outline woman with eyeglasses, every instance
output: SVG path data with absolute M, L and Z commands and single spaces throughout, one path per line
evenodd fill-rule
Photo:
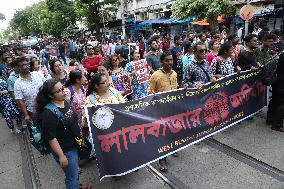
M 79 185 L 78 166 L 78 154 L 75 139 L 75 137 L 80 136 L 80 129 L 78 123 L 76 112 L 72 110 L 71 106 L 65 99 L 66 97 L 65 88 L 59 80 L 53 79 L 45 81 L 36 98 L 36 108 L 38 117 L 38 121 L 40 121 L 42 126 L 42 133 L 44 138 L 50 146 L 53 156 L 56 161 L 61 167 L 65 174 L 65 184 L 67 189 L 74 189 L 83 188 L 87 189 L 92 187 L 89 185 Z M 60 117 L 53 111 L 47 108 L 47 106 L 51 106 L 58 111 L 59 111 Z
M 98 72 L 94 75 L 89 83 L 89 84 L 87 92 L 87 97 L 85 101 L 85 106 L 88 105 L 95 105 L 114 104 L 118 104 L 126 102 L 125 98 L 123 97 L 119 91 L 109 86 L 108 78 L 103 74 Z M 82 122 L 83 127 L 87 127 L 86 116 L 84 109 L 83 110 L 83 124 Z
M 84 75 L 80 69 L 77 69 L 72 71 L 69 74 L 69 79 L 67 80 L 65 85 L 67 89 L 66 95 L 66 99 L 70 100 L 71 105 L 73 109 L 76 113 L 78 117 L 78 122 L 80 129 L 82 135 L 82 108 L 86 98 L 86 94 L 84 86 L 87 81 L 86 77 Z
M 61 60 L 57 59 L 54 59 L 49 62 L 51 73 L 52 71 L 52 78 L 57 79 L 58 79 L 64 86 L 68 78 L 68 72 L 64 69 L 64 65 L 62 64 Z
M 116 55 L 112 55 L 110 58 L 110 64 L 109 64 L 111 72 L 111 76 L 114 77 L 112 76 L 118 77 L 124 74 L 124 70 L 120 65 L 119 57 Z

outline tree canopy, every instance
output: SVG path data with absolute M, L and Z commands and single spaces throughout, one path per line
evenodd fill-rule
M 107 20 L 116 13 L 119 2 L 118 0 L 76 0 L 74 1 L 77 14 L 78 15 L 79 15 L 81 19 L 85 18 L 84 19 L 86 26 L 92 30 L 95 30 L 98 35 L 100 32 L 100 23 Z
M 75 12 L 73 1 L 65 0 L 44 0 L 46 1 L 41 1 L 30 6 L 28 6 L 21 10 L 16 11 L 10 23 L 11 28 L 18 31 L 21 35 L 37 35 L 45 33 L 46 34 L 50 34 L 56 37 L 58 37 L 63 33 L 66 28 L 74 27 L 77 20 L 77 16 Z
M 228 14 L 233 13 L 234 9 L 234 7 L 231 0 L 177 0 L 172 7 L 173 15 L 179 18 L 185 18 L 189 16 L 196 16 L 198 20 L 199 19 L 204 19 L 208 21 L 213 24 L 216 23 L 217 17 L 222 14 Z

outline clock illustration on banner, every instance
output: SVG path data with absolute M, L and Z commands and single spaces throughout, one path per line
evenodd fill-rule
M 104 130 L 109 128 L 112 124 L 114 119 L 114 115 L 110 108 L 106 107 L 101 107 L 93 114 L 92 118 L 92 122 L 96 128 L 97 127 L 99 129 Z

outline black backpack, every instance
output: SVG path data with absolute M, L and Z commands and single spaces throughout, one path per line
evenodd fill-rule
M 276 73 L 278 61 L 280 56 L 284 51 L 281 52 L 274 56 L 269 60 L 268 61 L 264 66 L 262 70 L 262 83 L 268 86 L 276 83 L 277 79 L 277 73 Z

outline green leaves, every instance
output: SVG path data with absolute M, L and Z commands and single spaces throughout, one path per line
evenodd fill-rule
M 42 1 L 38 3 L 28 6 L 22 10 L 17 11 L 14 16 L 10 23 L 11 28 L 18 31 L 21 35 L 36 35 L 45 33 L 46 34 L 50 34 L 56 37 L 61 36 L 65 28 L 71 27 L 75 25 L 77 18 L 74 7 L 73 1 L 65 0 L 45 0 L 47 1 Z
M 228 14 L 233 13 L 234 9 L 234 7 L 231 0 L 177 0 L 172 7 L 173 15 L 179 18 L 185 18 L 189 16 L 197 16 L 197 19 L 201 19 L 199 20 L 205 19 L 209 21 L 210 22 L 216 22 L 217 17 L 222 14 Z

